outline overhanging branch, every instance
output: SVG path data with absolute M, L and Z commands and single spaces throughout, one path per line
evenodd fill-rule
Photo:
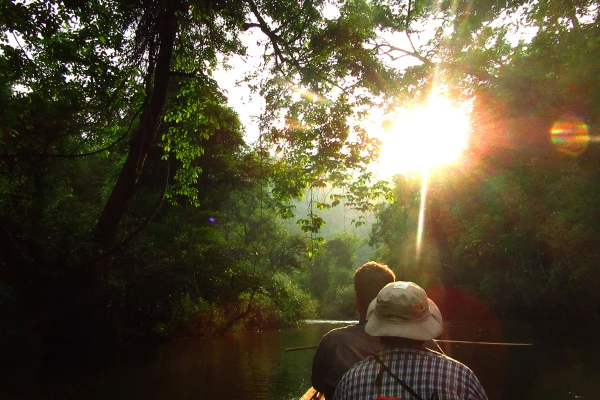
M 279 46 L 279 38 L 270 28 L 260 13 L 256 4 L 253 0 L 247 0 L 250 8 L 252 12 L 257 19 L 258 20 L 261 31 L 267 35 L 272 43 L 276 58 L 276 64 L 278 64 L 280 60 L 283 64 L 286 60 Z

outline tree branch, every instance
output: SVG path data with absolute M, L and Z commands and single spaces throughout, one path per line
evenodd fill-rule
M 160 194 L 152 211 L 140 225 L 118 244 L 114 247 L 94 260 L 86 262 L 86 264 L 97 262 L 103 260 L 107 258 L 113 254 L 118 250 L 122 248 L 132 240 L 149 224 L 156 214 L 161 204 L 164 199 L 169 183 L 170 164 L 167 161 L 167 169 L 165 175 L 165 181 L 164 186 Z
M 397 57 L 392 54 L 394 52 L 398 52 L 403 53 L 403 56 L 409 56 L 416 58 L 425 64 L 430 65 L 434 63 L 427 58 L 421 55 L 415 50 L 413 44 L 413 51 L 408 50 L 386 43 L 378 44 L 380 43 L 375 43 L 375 46 L 377 49 L 382 51 L 382 54 L 387 55 L 391 60 L 396 60 L 401 57 Z
M 175 77 L 181 77 L 196 78 L 199 76 L 195 73 L 190 73 L 182 71 L 175 70 L 169 72 L 169 75 Z
M 276 64 L 278 64 L 278 58 L 283 64 L 286 60 L 279 46 L 279 38 L 270 28 L 260 13 L 256 4 L 253 0 L 247 0 L 249 6 L 252 12 L 255 16 L 259 22 L 259 26 L 262 32 L 266 34 L 269 38 L 273 46 L 276 58 Z
M 261 28 L 261 26 L 260 24 L 252 23 L 246 23 L 242 24 L 242 31 L 246 31 L 250 29 L 251 28 Z
M 131 130 L 133 123 L 145 105 L 143 103 L 140 107 L 132 117 L 127 129 L 122 136 L 117 139 L 117 140 L 106 147 L 86 153 L 76 154 L 49 154 L 45 153 L 31 154 L 0 154 L 0 159 L 14 158 L 27 157 L 36 157 L 59 158 L 71 158 L 84 157 L 93 155 L 104 152 L 115 146 L 128 136 Z

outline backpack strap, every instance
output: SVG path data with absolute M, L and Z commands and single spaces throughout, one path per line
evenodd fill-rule
M 373 356 L 376 361 L 376 362 L 380 364 L 384 371 L 388 372 L 398 383 L 414 397 L 419 400 L 423 400 L 424 399 L 420 396 L 402 380 L 387 367 L 379 357 L 375 354 L 373 354 Z M 437 393 L 433 394 L 432 399 L 436 399 L 438 398 Z

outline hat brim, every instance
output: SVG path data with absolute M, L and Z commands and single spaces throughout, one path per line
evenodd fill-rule
M 439 336 L 443 330 L 443 324 L 441 314 L 436 304 L 430 299 L 428 299 L 429 307 L 429 315 L 415 321 L 385 318 L 378 315 L 374 308 L 375 300 L 370 304 L 367 314 L 368 319 L 365 328 L 365 332 L 372 336 L 380 336 L 399 337 L 417 340 L 430 340 Z

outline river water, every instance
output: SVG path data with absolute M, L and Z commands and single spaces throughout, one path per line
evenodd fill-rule
M 200 399 L 279 400 L 298 399 L 310 385 L 310 373 L 313 350 L 285 351 L 290 348 L 316 345 L 324 333 L 331 329 L 346 324 L 341 322 L 312 321 L 296 329 L 232 334 L 212 339 L 174 341 L 143 360 L 125 362 L 81 378 L 51 385 L 35 391 L 35 398 L 62 399 Z M 583 343 L 578 341 L 558 342 L 536 338 L 532 330 L 522 324 L 499 324 L 483 327 L 470 323 L 446 324 L 445 338 L 493 342 L 504 341 L 534 343 L 534 346 L 511 346 L 451 344 L 442 344 L 444 352 L 471 367 L 482 383 L 490 399 L 600 399 L 600 348 L 597 342 Z

